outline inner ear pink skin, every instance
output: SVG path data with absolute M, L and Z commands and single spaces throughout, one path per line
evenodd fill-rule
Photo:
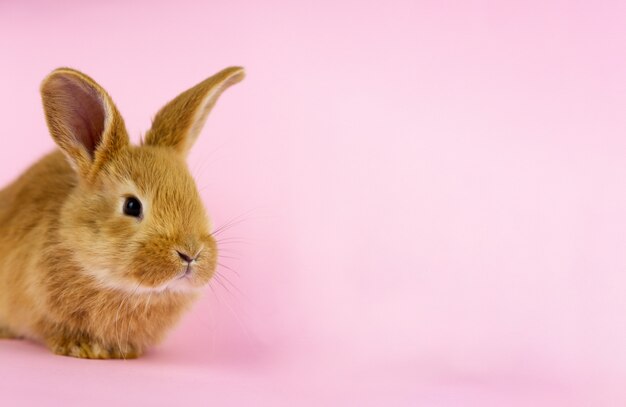
M 53 78 L 49 84 L 51 92 L 57 100 L 55 107 L 58 109 L 59 117 L 64 118 L 66 126 L 73 137 L 82 145 L 93 159 L 95 151 L 101 141 L 105 126 L 105 108 L 101 99 L 96 90 L 69 76 L 59 76 Z

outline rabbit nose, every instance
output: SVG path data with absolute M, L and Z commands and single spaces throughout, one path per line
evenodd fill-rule
M 196 259 L 190 256 L 182 252 L 178 251 L 177 252 L 180 258 L 188 263 L 190 263 Z

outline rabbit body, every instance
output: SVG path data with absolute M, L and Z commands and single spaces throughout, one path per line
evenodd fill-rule
M 53 72 L 42 84 L 42 94 L 48 127 L 59 149 L 45 156 L 0 192 L 0 337 L 23 337 L 43 343 L 57 354 L 86 358 L 131 358 L 139 356 L 149 347 L 158 343 L 198 296 L 213 274 L 217 259 L 217 245 L 209 230 L 209 222 L 194 182 L 187 169 L 185 158 L 216 100 L 224 89 L 243 78 L 242 68 L 228 68 L 185 92 L 165 106 L 156 117 L 141 146 L 131 146 L 121 117 L 107 93 L 88 76 L 66 67 Z

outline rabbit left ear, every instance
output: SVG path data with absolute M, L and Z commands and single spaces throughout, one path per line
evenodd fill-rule
M 170 147 L 176 150 L 179 154 L 186 155 L 196 140 L 212 108 L 223 91 L 232 85 L 241 81 L 246 76 L 242 67 L 231 67 L 223 70 L 184 92 L 171 101 L 158 112 L 153 121 L 152 127 L 146 135 L 144 143 L 150 145 Z
M 59 68 L 46 77 L 41 86 L 41 93 L 47 123 L 52 137 L 60 148 L 65 154 L 73 168 L 81 175 L 87 178 L 98 170 L 103 164 L 114 156 L 123 148 L 129 144 L 128 136 L 122 119 L 111 99 L 104 89 L 88 76 L 78 71 L 68 68 Z

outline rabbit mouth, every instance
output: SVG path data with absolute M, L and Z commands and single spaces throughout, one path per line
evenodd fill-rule
M 185 269 L 175 278 L 175 280 L 186 279 L 190 279 L 193 273 L 193 267 L 191 264 L 187 264 Z

